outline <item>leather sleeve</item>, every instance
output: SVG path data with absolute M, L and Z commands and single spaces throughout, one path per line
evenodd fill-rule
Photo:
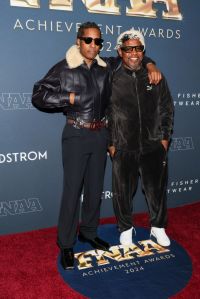
M 157 64 L 154 62 L 156 61 L 154 61 L 150 58 L 144 55 L 142 62 L 143 67 L 146 68 L 146 65 L 149 63 Z
M 63 92 L 62 90 L 60 73 L 60 69 L 57 65 L 52 68 L 49 71 L 45 76 L 44 78 L 34 84 L 32 96 L 32 103 L 36 108 L 43 109 L 48 109 L 63 108 L 70 105 L 69 99 L 69 95 L 67 92 Z M 76 102 L 78 95 L 76 95 L 75 99 L 75 103 Z

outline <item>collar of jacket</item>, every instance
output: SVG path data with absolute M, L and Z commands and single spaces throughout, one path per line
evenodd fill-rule
M 142 74 L 144 71 L 144 67 L 143 69 L 142 65 L 140 66 L 142 67 L 137 70 L 133 70 L 129 69 L 122 64 L 121 65 L 121 69 L 126 73 L 131 76 L 134 76 L 134 74 L 137 75 Z
M 69 49 L 66 53 L 66 60 L 70 69 L 75 68 L 83 64 L 84 62 L 84 58 L 81 54 L 79 48 L 78 49 L 77 45 L 73 45 L 73 46 L 69 48 Z M 101 67 L 106 67 L 107 65 L 99 56 L 98 54 L 95 58 L 96 62 L 97 60 L 98 65 L 103 66 Z

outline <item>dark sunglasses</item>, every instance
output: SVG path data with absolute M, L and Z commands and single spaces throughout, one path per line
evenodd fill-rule
M 97 46 L 102 46 L 103 40 L 104 39 L 99 38 L 85 37 L 79 37 L 80 40 L 82 40 L 87 44 L 88 44 L 92 43 L 93 39 L 95 44 Z
M 130 53 L 134 50 L 133 49 L 137 52 L 143 52 L 144 50 L 144 46 L 142 45 L 138 45 L 140 46 L 127 46 L 121 47 L 121 50 L 126 53 Z

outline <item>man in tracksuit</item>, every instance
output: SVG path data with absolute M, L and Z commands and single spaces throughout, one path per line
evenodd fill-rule
M 82 24 L 78 30 L 76 44 L 69 49 L 66 54 L 66 59 L 61 61 L 51 68 L 44 78 L 34 84 L 32 100 L 33 105 L 42 110 L 61 110 L 66 117 L 66 124 L 63 131 L 62 140 L 62 155 L 64 172 L 63 189 L 63 193 L 58 224 L 58 238 L 57 242 L 61 252 L 61 263 L 64 269 L 74 269 L 74 256 L 73 247 L 76 242 L 81 206 L 81 221 L 78 236 L 79 241 L 89 243 L 94 249 L 109 250 L 109 244 L 97 236 L 97 230 L 100 214 L 101 197 L 103 188 L 105 166 L 107 154 L 108 142 L 108 137 L 106 115 L 106 110 L 109 102 L 111 91 L 111 64 L 115 66 L 118 60 L 114 59 L 103 60 L 98 54 L 101 48 L 103 40 L 102 41 L 100 28 L 94 22 L 87 22 Z M 150 79 L 156 83 L 159 78 L 160 74 L 155 67 L 151 64 L 153 70 L 150 75 Z M 81 192 L 84 187 L 84 193 L 82 206 L 80 200 Z
M 133 228 L 132 217 L 132 200 L 137 188 L 139 176 L 141 178 L 142 188 L 146 197 L 150 215 L 151 235 L 155 237 L 158 243 L 163 246 L 170 246 L 170 241 L 165 231 L 167 220 L 166 193 L 167 179 L 167 152 L 173 125 L 173 105 L 171 96 L 164 76 L 158 85 L 153 85 L 149 84 L 148 75 L 146 70 L 142 65 L 145 47 L 145 43 L 143 35 L 139 32 L 134 30 L 130 30 L 123 33 L 119 36 L 117 42 L 118 52 L 122 59 L 122 62 L 115 72 L 112 84 L 112 93 L 110 109 L 110 123 L 111 141 L 110 152 L 113 162 L 113 203 L 118 225 L 120 232 L 120 244 L 125 245 L 132 244 L 132 232 Z

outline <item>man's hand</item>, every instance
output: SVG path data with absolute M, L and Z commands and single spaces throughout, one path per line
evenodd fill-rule
M 161 142 L 166 151 L 168 150 L 169 141 L 167 140 L 161 140 Z
M 69 92 L 69 100 L 70 104 L 72 104 L 73 106 L 75 99 L 75 93 L 71 92 L 70 94 Z
M 112 159 L 114 155 L 116 150 L 115 147 L 116 146 L 110 146 L 108 149 L 109 153 L 111 157 Z
M 162 79 L 162 75 L 160 71 L 155 65 L 156 64 L 150 63 L 149 62 L 146 66 L 146 67 L 148 71 L 148 75 L 150 84 L 154 84 L 157 85 L 160 81 Z

